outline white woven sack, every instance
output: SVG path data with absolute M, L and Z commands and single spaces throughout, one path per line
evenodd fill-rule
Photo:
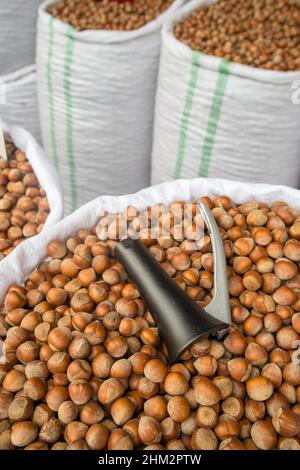
M 160 33 L 163 22 L 171 12 L 184 4 L 186 0 L 175 0 L 167 12 L 138 30 L 130 31 L 77 31 L 71 26 L 48 14 L 46 9 L 55 2 L 50 0 L 42 4 L 39 11 L 37 49 L 37 65 L 40 111 L 43 141 L 46 152 L 54 161 L 64 181 L 65 202 L 67 213 L 99 195 L 108 194 L 124 194 L 135 191 L 149 185 L 154 107 L 160 47 Z
M 4 121 L 10 124 L 20 126 L 24 128 L 40 143 L 41 139 L 37 99 L 36 76 L 35 66 L 31 65 L 6 76 L 0 76 L 0 82 L 2 100 L 0 99 L 0 113 Z M 5 104 L 1 101 L 5 98 Z
M 289 185 L 293 187 L 300 187 L 300 117 L 299 106 L 293 103 L 293 82 L 300 79 L 300 72 L 281 72 L 264 70 L 237 64 L 193 51 L 187 46 L 176 39 L 173 33 L 174 24 L 184 19 L 201 6 L 213 3 L 209 0 L 193 0 L 174 14 L 164 25 L 162 33 L 162 48 L 155 115 L 154 136 L 152 159 L 152 184 L 179 178 L 189 178 L 198 176 L 221 177 L 247 181 Z
M 1 0 L 0 3 L 0 66 L 1 74 L 8 74 L 33 63 L 35 59 L 35 45 L 36 23 L 38 8 L 43 0 Z
M 282 186 L 275 186 L 264 184 L 257 184 L 243 183 L 221 179 L 199 178 L 191 180 L 180 180 L 163 184 L 145 189 L 135 194 L 120 196 L 103 196 L 98 198 L 82 207 L 55 225 L 50 227 L 34 238 L 27 241 L 17 247 L 8 258 L 4 259 L 0 264 L 0 301 L 1 303 L 9 286 L 14 283 L 23 283 L 26 277 L 41 261 L 47 257 L 47 244 L 54 239 L 64 240 L 81 228 L 89 228 L 96 224 L 98 220 L 105 212 L 112 213 L 117 213 L 124 210 L 128 205 L 132 205 L 140 209 L 144 209 L 156 203 L 162 203 L 169 204 L 176 200 L 183 200 L 188 202 L 204 195 L 214 196 L 227 193 L 235 202 L 240 203 L 250 200 L 264 201 L 270 203 L 276 200 L 283 200 L 293 208 L 300 209 L 300 191 Z
M 62 190 L 58 174 L 53 166 L 46 156 L 44 152 L 32 136 L 25 130 L 17 126 L 11 126 L 4 123 L 3 127 L 6 137 L 12 141 L 15 145 L 18 148 L 24 152 L 34 171 L 42 188 L 45 190 L 48 200 L 50 212 L 44 225 L 42 232 L 49 227 L 55 224 L 62 219 L 63 213 L 63 197 Z M 12 255 L 11 253 L 3 261 L 9 260 Z M 33 245 L 34 247 L 35 239 L 36 237 L 32 237 Z M 28 241 L 24 241 L 25 245 Z

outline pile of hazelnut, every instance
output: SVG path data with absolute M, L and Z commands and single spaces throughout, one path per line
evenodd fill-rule
M 128 31 L 137 29 L 152 21 L 167 10 L 171 5 L 173 0 L 61 0 L 51 5 L 48 10 L 50 14 L 71 25 L 80 31 L 85 30 L 111 30 Z
M 185 352 L 174 365 L 168 366 L 168 354 L 151 315 L 134 284 L 130 282 L 123 267 L 114 257 L 115 239 L 110 235 L 117 234 L 129 221 L 164 270 L 201 306 L 207 305 L 212 297 L 214 285 L 214 263 L 210 238 L 206 231 L 196 242 L 191 235 L 181 241 L 176 234 L 185 217 L 184 203 L 179 201 L 167 206 L 160 204 L 141 212 L 131 207 L 121 214 L 104 216 L 96 227 L 80 230 L 66 241 L 54 240 L 48 246 L 48 259 L 40 264 L 28 277 L 24 285 L 11 285 L 0 311 L 0 335 L 3 340 L 3 353 L 0 365 L 0 449 L 51 450 L 101 449 L 116 450 L 148 449 L 159 450 L 271 450 L 300 450 L 300 363 L 297 349 L 300 338 L 300 213 L 278 201 L 270 205 L 252 201 L 237 205 L 227 195 L 213 198 L 203 197 L 216 219 L 224 243 L 233 323 L 224 341 L 207 338 L 202 339 Z M 197 201 L 191 204 L 193 217 L 185 232 L 192 235 L 195 222 Z M 154 212 L 157 226 L 157 239 L 146 226 Z M 170 237 L 163 236 L 165 228 L 171 222 Z
M 35 235 L 41 231 L 50 211 L 45 191 L 41 188 L 37 178 L 33 171 L 31 164 L 27 160 L 25 153 L 18 149 L 10 142 L 6 142 L 6 147 L 8 160 L 0 159 L 0 261 L 5 257 L 12 252 L 14 248 L 26 239 Z
M 300 6 L 298 0 L 217 0 L 209 5 L 205 5 L 198 8 L 186 19 L 176 24 L 174 32 L 176 37 L 194 50 L 210 55 L 220 57 L 233 62 L 264 69 L 282 71 L 293 71 L 300 70 Z

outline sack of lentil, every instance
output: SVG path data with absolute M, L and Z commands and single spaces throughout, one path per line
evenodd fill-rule
M 41 138 L 38 107 L 36 81 L 36 73 L 35 66 L 31 65 L 15 72 L 4 76 L 0 76 L 0 86 L 3 93 L 3 104 L 0 97 L 0 112 L 3 120 L 9 124 L 19 126 L 26 129 L 40 144 Z
M 29 1 L 19 0 L 0 1 L 0 58 L 1 74 L 8 74 L 35 62 L 35 48 L 36 24 L 38 8 L 43 0 L 31 0 Z
M 101 196 L 83 206 L 53 226 L 48 225 L 47 229 L 33 239 L 28 240 L 16 248 L 11 255 L 0 263 L 0 301 L 2 300 L 6 291 L 10 285 L 19 282 L 23 282 L 26 277 L 47 255 L 47 246 L 50 241 L 56 239 L 65 240 L 81 228 L 91 228 L 96 224 L 100 217 L 106 214 L 112 214 L 121 212 L 129 206 L 133 206 L 140 210 L 145 209 L 157 203 L 168 204 L 178 200 L 189 202 L 205 195 L 212 197 L 222 194 L 229 196 L 236 203 L 241 203 L 249 201 L 261 201 L 267 204 L 280 200 L 284 202 L 294 209 L 299 210 L 300 206 L 300 191 L 283 186 L 245 183 L 223 179 L 203 178 L 188 180 L 181 180 L 165 183 L 142 190 L 134 194 L 119 196 Z
M 61 220 L 63 213 L 63 199 L 62 190 L 57 172 L 33 137 L 25 130 L 20 127 L 3 124 L 7 151 L 8 161 L 1 160 L 0 174 L 1 182 L 0 215 L 1 220 L 0 239 L 0 260 L 9 258 L 13 249 L 26 239 L 35 235 L 39 232 Z
M 300 118 L 299 107 L 292 103 L 292 83 L 300 78 L 300 35 L 299 31 L 300 5 L 291 0 L 269 2 L 265 0 L 241 2 L 219 0 L 218 2 L 194 0 L 174 14 L 164 25 L 162 33 L 162 47 L 155 116 L 152 162 L 152 184 L 183 177 L 188 178 L 199 176 L 221 177 L 247 181 L 286 185 L 298 188 L 300 181 Z
M 47 154 L 52 157 L 64 182 L 65 205 L 67 213 L 101 194 L 125 194 L 150 185 L 150 171 L 154 104 L 160 46 L 160 32 L 163 22 L 173 10 L 184 4 L 185 0 L 154 0 L 128 2 L 104 1 L 75 2 L 71 4 L 64 1 L 60 2 L 47 1 L 40 7 L 38 24 L 37 55 L 38 89 L 43 142 Z M 150 14 L 138 14 L 139 10 L 143 11 L 146 5 Z M 134 10 L 136 3 L 139 9 Z

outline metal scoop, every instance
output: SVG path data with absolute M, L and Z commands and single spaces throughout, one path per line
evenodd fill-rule
M 125 268 L 131 280 L 135 283 L 143 298 L 159 329 L 160 334 L 165 342 L 168 351 L 170 364 L 174 363 L 186 349 L 190 347 L 201 338 L 214 334 L 219 340 L 225 335 L 231 321 L 229 298 L 226 268 L 226 260 L 222 240 L 216 222 L 207 205 L 203 203 L 199 203 L 203 218 L 210 233 L 214 256 L 214 296 L 210 304 L 203 309 L 185 293 L 159 265 L 145 245 L 141 241 L 128 238 L 118 243 L 115 249 L 115 255 Z

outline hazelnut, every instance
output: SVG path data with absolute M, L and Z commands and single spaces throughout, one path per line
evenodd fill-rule
M 106 380 L 101 384 L 99 389 L 98 396 L 100 403 L 107 405 L 111 403 L 122 396 L 123 395 L 125 390 L 123 385 L 122 384 L 119 380 L 114 378 L 111 378 Z
M 243 358 L 234 358 L 228 362 L 228 369 L 230 374 L 233 379 L 239 382 L 244 382 L 248 380 L 250 376 L 252 369 L 252 367 L 248 360 Z
M 300 369 L 299 364 L 291 362 L 287 363 L 289 364 L 284 365 L 283 372 L 283 379 L 290 384 L 295 386 L 299 386 L 300 384 Z
M 284 437 L 292 437 L 298 435 L 300 432 L 300 418 L 296 413 L 291 410 L 279 408 L 273 417 L 272 422 L 274 427 L 278 434 Z
M 152 382 L 156 383 L 160 383 L 164 382 L 168 369 L 166 364 L 159 359 L 152 359 L 146 363 L 144 369 L 144 373 L 145 377 L 149 379 Z
M 63 450 L 72 451 L 85 451 L 89 450 L 89 447 L 85 440 L 81 439 L 77 439 L 68 444 L 66 448 Z
M 74 338 L 70 343 L 69 347 L 68 348 L 68 353 L 72 359 L 86 359 L 89 355 L 91 351 L 91 346 L 88 340 L 85 336 L 77 336 L 79 337 L 74 337 Z
M 154 418 L 159 421 L 161 421 L 166 418 L 168 414 L 167 409 L 167 402 L 162 396 L 158 395 L 147 400 L 144 404 L 144 411 L 146 415 Z
M 273 385 L 271 381 L 265 377 L 261 376 L 259 376 L 248 380 L 246 383 L 247 392 L 250 398 L 257 401 L 263 401 L 268 400 L 271 396 L 273 392 Z
M 19 345 L 16 351 L 16 355 L 19 361 L 23 364 L 27 364 L 33 361 L 34 360 L 38 359 L 39 353 L 39 348 L 37 344 L 35 342 L 31 341 L 27 341 Z
M 150 360 L 150 356 L 147 354 L 143 352 L 138 352 L 129 357 L 129 361 L 131 362 L 133 372 L 136 374 L 143 374 L 146 363 Z
M 269 416 L 273 418 L 275 415 L 278 409 L 282 408 L 284 409 L 289 408 L 290 404 L 288 400 L 285 396 L 280 393 L 274 393 L 266 402 L 266 408 Z
M 152 382 L 148 379 L 146 377 L 142 377 L 139 381 L 138 383 L 137 390 L 142 398 L 147 399 L 149 399 L 157 394 L 159 389 L 158 384 Z
M 197 359 L 194 364 L 195 367 L 200 375 L 208 377 L 210 377 L 214 375 L 217 369 L 217 361 L 213 356 L 207 355 Z
M 220 391 L 221 395 L 221 399 L 224 400 L 232 395 L 233 391 L 233 385 L 232 381 L 228 378 L 223 376 L 217 376 L 213 379 L 213 383 L 217 386 Z
M 90 265 L 92 260 L 91 251 L 90 247 L 89 247 L 84 244 L 81 244 L 77 245 L 74 251 L 74 253 L 73 260 L 77 268 L 82 269 L 88 268 Z
M 217 424 L 214 429 L 214 431 L 217 437 L 221 440 L 227 439 L 227 438 L 235 436 L 237 437 L 239 435 L 240 429 L 238 421 L 232 416 L 227 414 L 224 414 L 219 417 L 219 420 Z
M 79 380 L 83 380 L 88 381 L 90 378 L 92 374 L 92 370 L 89 363 L 87 361 L 80 359 L 76 359 L 69 365 L 67 371 L 67 375 L 69 382 L 77 381 Z
M 25 451 L 42 451 L 49 450 L 48 447 L 48 445 L 46 443 L 39 440 L 33 442 L 24 448 Z
M 186 420 L 187 420 L 190 415 L 190 407 L 188 402 L 186 398 L 182 396 L 172 396 L 168 402 L 167 407 L 168 413 L 171 418 L 176 422 L 182 422 Z
M 104 425 L 100 423 L 96 423 L 91 426 L 88 430 L 85 438 L 88 445 L 90 449 L 95 450 L 101 450 L 105 448 L 107 444 L 109 436 L 109 431 Z
M 46 402 L 50 409 L 57 412 L 61 404 L 69 399 L 69 393 L 67 388 L 62 386 L 55 386 L 49 390 L 46 395 Z
M 184 395 L 188 390 L 189 387 L 188 382 L 184 376 L 180 373 L 176 372 L 171 372 L 166 375 L 164 383 L 165 392 L 172 396 L 180 395 Z
M 123 429 L 125 431 L 129 434 L 133 442 L 135 447 L 139 447 L 141 445 L 141 441 L 138 434 L 138 430 L 139 420 L 137 419 L 131 419 L 126 423 L 124 424 Z
M 53 351 L 62 351 L 67 350 L 68 347 L 72 339 L 72 334 L 70 329 L 66 327 L 58 327 L 51 330 L 51 331 L 48 336 L 47 341 L 49 345 Z
M 235 397 L 228 397 L 227 399 L 222 402 L 221 408 L 224 414 L 230 415 L 234 417 L 237 421 L 240 421 L 244 414 L 244 406 L 242 400 Z
M 54 411 L 49 408 L 45 403 L 42 403 L 37 406 L 34 410 L 32 421 L 37 424 L 39 428 L 54 415 Z
M 224 341 L 224 345 L 227 350 L 232 354 L 238 356 L 243 355 L 247 346 L 245 338 L 239 333 L 237 332 L 233 332 L 228 334 Z
M 78 415 L 78 406 L 72 401 L 65 401 L 60 404 L 60 405 L 57 412 L 58 412 L 58 417 L 60 421 L 64 424 L 67 424 L 73 421 L 75 421 Z
M 93 374 L 97 377 L 102 378 L 106 378 L 110 376 L 110 372 L 113 364 L 113 360 L 111 356 L 109 354 L 105 353 L 100 353 L 93 359 L 92 364 L 92 368 Z
M 40 377 L 33 377 L 29 379 L 24 383 L 24 391 L 25 395 L 34 401 L 39 401 L 43 399 L 45 397 L 47 390 L 45 379 Z
M 252 425 L 251 430 L 251 436 L 255 445 L 260 449 L 265 450 L 270 450 L 275 448 L 277 441 L 277 435 L 275 430 L 271 422 L 267 421 L 257 421 Z
M 67 443 L 69 444 L 76 441 L 80 439 L 84 439 L 88 429 L 88 426 L 83 423 L 79 421 L 72 421 L 67 424 L 64 431 L 64 437 Z
M 110 372 L 112 377 L 117 378 L 127 378 L 131 375 L 132 371 L 132 367 L 130 361 L 127 359 L 119 359 L 112 365 L 111 370 Z
M 204 428 L 200 428 L 193 432 L 191 444 L 193 450 L 216 450 L 218 447 L 218 442 L 217 438 L 215 434 L 212 430 Z
M 70 304 L 71 307 L 74 312 L 85 312 L 89 313 L 93 310 L 94 306 L 94 302 L 93 301 L 89 295 L 83 292 L 76 292 L 71 299 Z
M 47 365 L 48 370 L 52 373 L 61 373 L 66 372 L 70 363 L 70 359 L 69 355 L 65 352 L 54 352 L 50 357 L 48 360 Z
M 64 243 L 58 240 L 52 240 L 48 245 L 47 252 L 49 257 L 54 258 L 52 259 L 58 258 L 62 258 L 66 255 L 67 251 L 67 249 Z
M 82 408 L 80 412 L 80 420 L 86 424 L 91 426 L 92 425 L 99 423 L 104 417 L 104 412 L 102 408 L 96 403 L 91 401 L 91 402 L 86 403 Z M 73 418 L 74 419 L 77 417 Z
M 199 376 L 199 380 L 197 382 L 195 386 L 195 396 L 197 401 L 200 405 L 207 406 L 212 406 L 218 403 L 221 398 L 221 394 L 219 388 L 211 381 L 205 377 Z
M 196 412 L 195 419 L 197 426 L 207 428 L 214 428 L 216 425 L 218 420 L 218 416 L 216 410 L 212 407 L 203 406 L 199 406 Z
M 160 423 L 152 417 L 142 416 L 140 420 L 138 430 L 139 436 L 142 442 L 147 445 L 159 443 L 161 441 L 163 428 Z
M 11 435 L 11 441 L 14 446 L 21 447 L 25 447 L 36 439 L 38 434 L 38 428 L 36 424 L 30 421 L 23 421 L 17 423 L 13 425 Z
M 236 437 L 232 437 L 225 439 L 220 443 L 219 450 L 223 450 L 240 451 L 245 450 L 245 447 L 243 443 Z
M 107 445 L 107 449 L 110 450 L 133 450 L 134 446 L 133 445 L 133 441 L 129 433 L 122 429 L 117 428 L 112 431 L 108 439 Z
M 99 321 L 95 321 L 86 326 L 86 327 L 84 331 L 84 334 L 86 338 L 91 345 L 96 345 L 101 344 L 104 340 L 106 336 L 106 334 L 105 330 L 101 325 Z
M 108 353 L 114 358 L 119 358 L 123 357 L 126 353 L 128 348 L 128 344 L 125 338 L 119 335 L 109 339 L 106 342 L 106 348 Z
M 30 398 L 22 397 L 18 397 L 13 400 L 10 404 L 8 409 L 8 413 L 7 413 L 10 420 L 15 422 L 28 420 L 33 414 L 34 409 L 33 406 L 32 400 Z
M 134 413 L 134 406 L 130 399 L 126 398 L 125 396 L 114 401 L 111 406 L 110 412 L 113 419 L 115 423 L 119 426 L 123 425 L 126 422 L 132 418 Z
M 78 405 L 82 405 L 86 403 L 91 399 L 92 395 L 92 387 L 88 382 L 81 380 L 76 380 L 71 383 L 68 388 L 69 394 L 71 399 L 74 403 Z
M 274 387 L 274 388 L 278 388 L 281 385 L 282 381 L 282 372 L 280 368 L 277 364 L 273 363 L 269 363 L 264 366 L 261 372 L 261 375 L 265 377 L 271 381 Z
M 59 420 L 53 417 L 52 418 L 44 423 L 41 428 L 39 434 L 39 438 L 40 440 L 51 444 L 57 442 L 61 435 L 62 431 L 62 426 Z
M 26 377 L 24 373 L 23 372 L 19 370 L 14 369 L 10 371 L 9 371 L 5 377 L 3 383 L 3 388 L 9 392 L 16 392 L 23 389 L 23 387 L 26 381 Z

